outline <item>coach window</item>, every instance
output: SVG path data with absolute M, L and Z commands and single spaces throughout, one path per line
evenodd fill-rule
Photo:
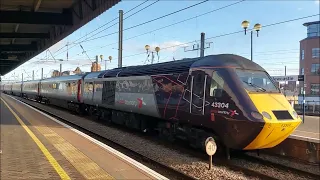
M 224 82 L 224 81 L 221 77 L 217 72 L 218 71 L 214 71 L 212 74 L 211 84 L 210 89 L 210 96 L 213 97 L 221 97 L 222 94 L 221 93 L 217 93 L 217 90 L 223 90 Z

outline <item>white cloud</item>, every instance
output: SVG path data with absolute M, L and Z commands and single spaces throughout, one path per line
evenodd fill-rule
M 158 47 L 156 46 L 160 47 L 160 53 L 162 48 L 163 49 L 167 51 L 173 52 L 177 50 L 178 49 L 183 48 L 183 47 L 188 45 L 184 43 L 179 41 L 166 41 L 168 42 L 164 42 L 159 44 L 154 44 L 150 45 L 151 47 L 149 48 L 154 49 L 156 48 L 154 47 Z

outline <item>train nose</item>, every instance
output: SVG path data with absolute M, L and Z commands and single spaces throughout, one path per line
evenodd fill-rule
M 218 133 L 227 147 L 234 149 L 243 149 L 249 145 L 259 134 L 263 128 L 265 123 L 261 122 L 255 122 L 244 120 L 233 120 L 229 119 L 229 120 L 222 122 L 224 123 L 223 125 L 218 127 L 225 127 L 223 128 L 219 128 Z

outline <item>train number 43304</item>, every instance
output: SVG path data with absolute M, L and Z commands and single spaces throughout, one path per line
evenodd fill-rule
M 229 103 L 217 102 L 213 102 L 211 106 L 217 108 L 229 108 Z

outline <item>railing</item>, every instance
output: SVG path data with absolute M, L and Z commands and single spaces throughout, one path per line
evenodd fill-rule
M 320 114 L 320 101 L 305 101 L 305 112 L 308 113 Z M 295 110 L 302 113 L 303 109 L 303 101 L 299 100 L 300 101 L 296 100 L 288 100 L 290 104 L 294 107 Z

